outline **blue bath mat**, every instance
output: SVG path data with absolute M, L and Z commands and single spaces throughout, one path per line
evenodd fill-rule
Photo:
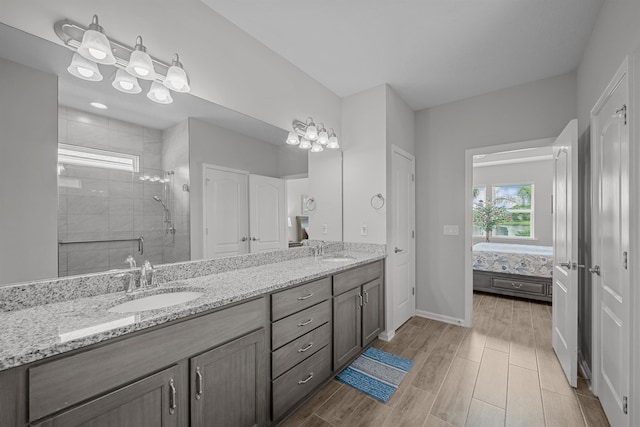
M 412 366 L 413 362 L 395 355 L 370 347 L 337 376 L 338 380 L 384 403 L 388 401 Z

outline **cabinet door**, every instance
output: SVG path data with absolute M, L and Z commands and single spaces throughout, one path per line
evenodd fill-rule
M 265 338 L 264 328 L 190 359 L 191 395 L 191 426 L 245 427 L 250 426 L 263 426 L 266 422 L 266 407 L 267 381 Z
M 340 368 L 346 363 L 362 349 L 361 340 L 362 335 L 361 320 L 361 305 L 362 297 L 360 293 L 360 287 L 351 290 L 333 298 L 334 308 L 334 320 L 333 324 L 334 332 L 334 371 Z
M 364 302 L 362 318 L 363 336 L 363 346 L 366 346 L 376 338 L 382 330 L 382 324 L 384 316 L 383 305 L 384 298 L 383 293 L 382 279 L 377 279 L 362 286 Z
M 185 408 L 178 407 L 178 386 L 182 384 L 179 367 L 174 366 L 170 368 L 155 374 L 70 410 L 53 417 L 40 423 L 31 424 L 35 427 L 61 427 L 65 426 L 108 427 L 114 426 L 123 427 L 171 427 L 187 424 L 179 420 L 186 418 Z

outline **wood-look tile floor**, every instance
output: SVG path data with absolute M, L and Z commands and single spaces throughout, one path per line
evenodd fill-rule
M 425 426 L 530 426 L 534 427 L 609 426 L 599 401 L 589 390 L 585 380 L 579 379 L 577 390 L 569 387 L 551 345 L 551 306 L 547 304 L 486 294 L 476 293 L 474 297 L 474 309 L 473 328 L 466 328 L 417 317 L 411 319 L 397 331 L 395 338 L 391 342 L 376 341 L 373 346 L 413 360 L 415 364 L 396 392 L 385 405 L 350 387 L 334 380 L 329 383 L 284 422 L 282 426 Z

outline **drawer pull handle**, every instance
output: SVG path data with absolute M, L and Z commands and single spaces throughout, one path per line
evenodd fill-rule
M 175 412 L 177 405 L 177 401 L 176 390 L 173 379 L 172 378 L 169 382 L 170 395 L 169 398 L 169 412 L 172 416 Z
M 297 299 L 300 301 L 302 301 L 312 297 L 313 295 L 313 293 L 309 293 L 308 295 L 299 297 Z
M 369 302 L 369 295 L 367 291 L 363 291 L 365 298 L 365 304 L 368 304 Z
M 301 385 L 305 384 L 312 379 L 314 375 L 313 372 L 311 372 L 306 379 L 297 381 L 299 385 Z
M 513 282 L 511 283 L 514 288 L 521 288 L 523 284 L 521 283 L 517 283 Z
M 311 343 L 310 343 L 306 346 L 297 350 L 299 354 L 305 352 L 310 349 L 313 345 L 312 341 Z
M 195 397 L 198 401 L 200 399 L 203 393 L 203 377 L 199 367 L 196 367 L 196 393 Z
M 311 318 L 305 322 L 298 323 L 298 326 L 301 327 L 305 326 L 309 324 L 313 321 L 313 318 Z

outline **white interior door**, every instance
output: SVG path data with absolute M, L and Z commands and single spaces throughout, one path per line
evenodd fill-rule
M 248 210 L 248 172 L 234 171 L 204 165 L 204 222 L 204 256 L 208 259 L 249 253 Z
M 392 150 L 392 193 L 391 198 L 392 236 L 391 240 L 393 247 L 390 254 L 392 283 L 390 291 L 393 299 L 393 317 L 392 326 L 394 331 L 415 314 L 416 301 L 415 296 L 415 163 L 414 156 L 394 146 Z
M 249 175 L 249 195 L 250 253 L 287 248 L 286 230 L 286 202 L 285 181 L 281 179 L 256 175 Z
M 627 399 L 629 395 L 630 357 L 630 282 L 627 259 L 629 248 L 629 122 L 631 116 L 627 114 L 628 94 L 628 73 L 619 73 L 592 112 L 592 132 L 593 172 L 592 195 L 595 208 L 592 233 L 593 237 L 592 258 L 595 265 L 592 269 L 596 289 L 594 321 L 595 325 L 594 371 L 595 388 L 610 423 L 614 426 L 629 425 L 627 410 Z
M 577 120 L 572 120 L 556 140 L 553 146 L 554 153 L 553 228 L 554 261 L 553 276 L 552 333 L 553 347 L 569 382 L 575 388 L 577 384 L 578 294 L 578 193 L 577 163 L 578 145 L 578 135 Z

